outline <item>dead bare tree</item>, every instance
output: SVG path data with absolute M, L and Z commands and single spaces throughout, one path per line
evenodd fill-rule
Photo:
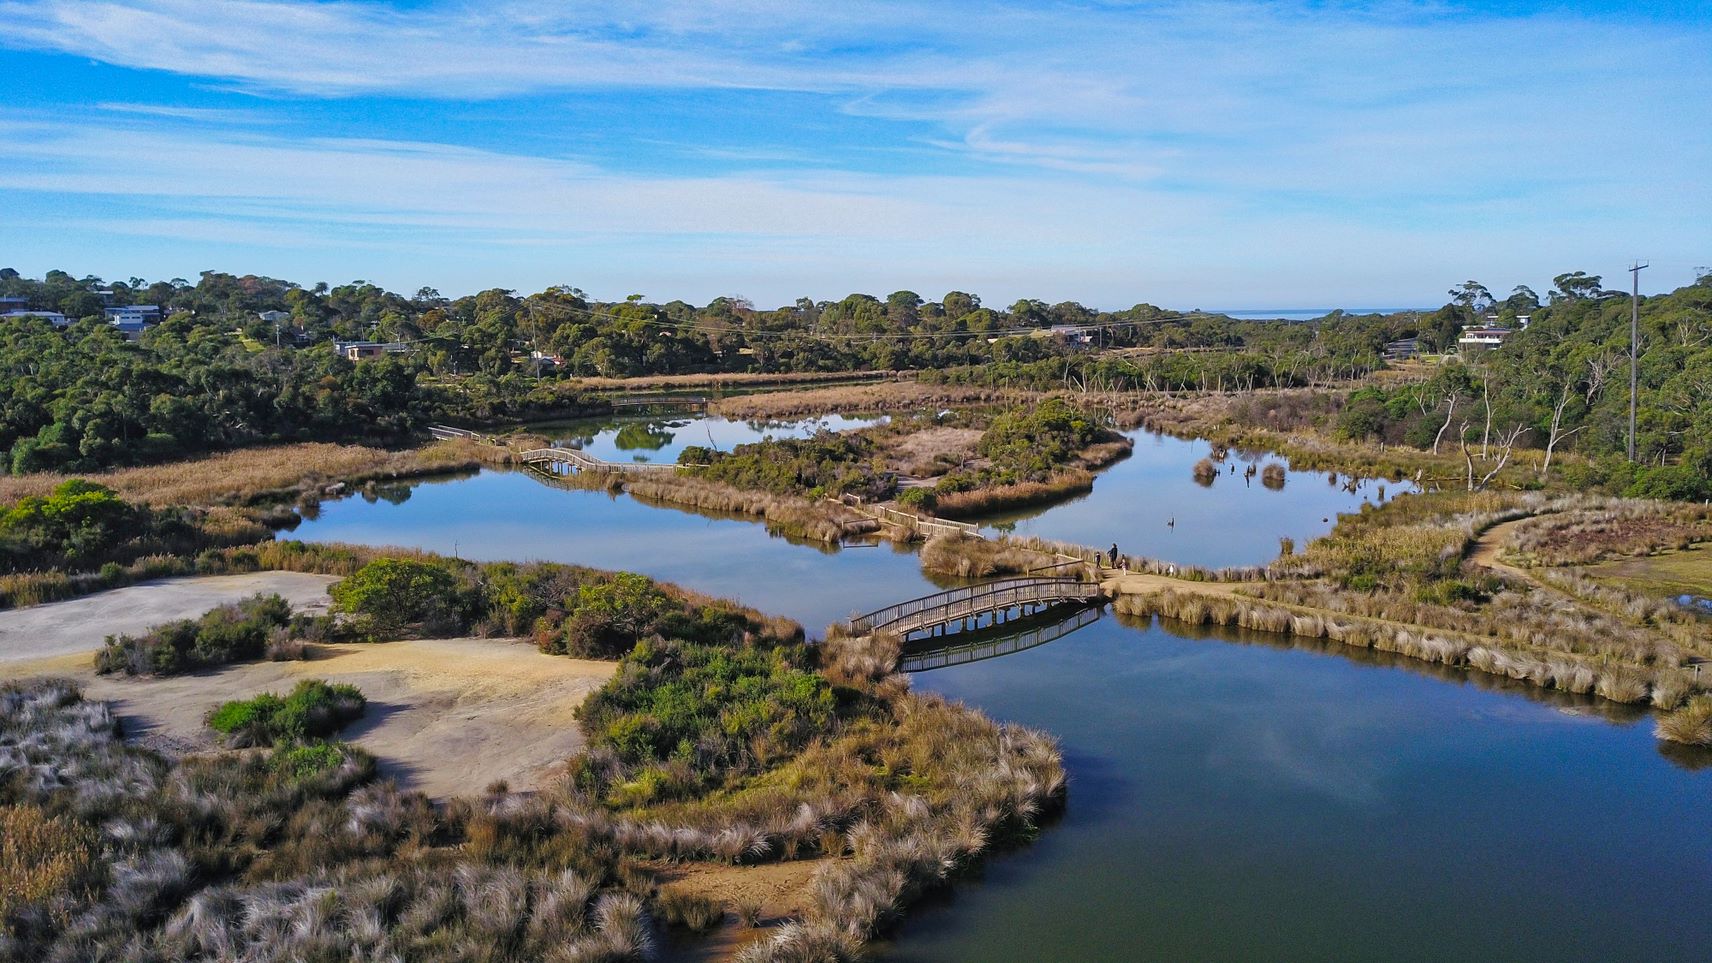
M 1481 447 L 1481 456 L 1484 460 L 1488 456 L 1492 422 L 1492 409 L 1489 386 L 1490 374 L 1482 372 L 1482 399 L 1485 411 L 1485 423 L 1483 431 Z
M 1501 435 L 1499 439 L 1499 455 L 1495 465 L 1476 482 L 1475 475 L 1475 459 L 1466 441 L 1467 422 L 1465 420 L 1460 442 L 1467 469 L 1467 491 L 1472 492 L 1482 491 L 1502 470 L 1508 462 L 1518 439 L 1526 429 L 1526 424 L 1518 424 L 1510 431 Z
M 1574 379 L 1566 377 L 1559 397 L 1553 408 L 1544 459 L 1539 472 L 1539 478 L 1544 479 L 1548 473 L 1557 443 L 1586 428 L 1585 424 L 1565 431 L 1562 426 L 1564 413 L 1576 387 Z
M 1440 443 L 1443 435 L 1450 425 L 1453 418 L 1457 400 L 1457 395 L 1454 391 L 1447 394 L 1449 405 L 1445 420 L 1435 437 L 1432 450 L 1433 455 L 1439 454 Z

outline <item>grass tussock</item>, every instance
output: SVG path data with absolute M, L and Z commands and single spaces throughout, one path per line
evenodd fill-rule
M 1218 625 L 1313 638 L 1501 676 L 1579 694 L 1594 694 L 1610 701 L 1627 704 L 1649 703 L 1661 708 L 1675 708 L 1692 690 L 1679 669 L 1622 664 L 1546 648 L 1530 650 L 1507 647 L 1460 633 L 1360 616 L 1301 610 L 1243 596 L 1209 596 L 1168 590 L 1120 597 L 1113 606 L 1118 613 L 1144 617 L 1155 615 L 1195 625 Z
M 1700 695 L 1690 701 L 1679 709 L 1660 718 L 1656 725 L 1655 732 L 1659 739 L 1695 746 L 1712 747 L 1712 695 Z

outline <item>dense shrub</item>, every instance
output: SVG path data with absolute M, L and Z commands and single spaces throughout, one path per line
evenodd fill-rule
M 95 660 L 98 672 L 170 675 L 233 662 L 259 659 L 267 652 L 270 640 L 280 631 L 289 629 L 294 622 L 289 604 L 279 595 L 257 595 L 239 602 L 216 607 L 199 618 L 173 621 L 156 626 L 140 636 L 110 636 Z M 306 626 L 308 620 L 296 620 L 299 628 Z
M 694 445 L 683 450 L 678 460 L 688 474 L 745 489 L 784 494 L 855 494 L 872 501 L 889 497 L 896 487 L 896 477 L 885 470 L 872 441 L 860 434 L 823 431 L 809 438 L 773 440 L 738 446 L 729 453 Z
M 1062 399 L 1050 398 L 1036 405 L 1021 407 L 995 416 L 977 444 L 977 451 L 991 460 L 996 469 L 1015 474 L 1019 480 L 1040 480 L 1073 459 L 1084 449 L 1108 435 L 1093 415 L 1078 409 Z
M 744 648 L 663 641 L 638 643 L 622 661 L 619 672 L 578 709 L 581 724 L 592 745 L 612 750 L 633 772 L 630 801 L 678 794 L 717 774 L 736 775 L 764 767 L 796 751 L 834 719 L 835 699 L 827 680 L 802 664 L 806 656 L 799 647 Z
M 207 721 L 209 726 L 227 737 L 231 744 L 238 747 L 284 744 L 292 745 L 329 736 L 363 715 L 366 700 L 356 687 L 345 684 L 329 684 L 321 680 L 303 680 L 285 697 L 265 692 L 250 699 L 225 702 L 209 714 Z M 312 754 L 292 758 L 284 764 L 294 771 L 301 771 L 306 764 L 314 765 L 318 758 Z
M 391 637 L 413 626 L 428 634 L 455 630 L 463 624 L 465 611 L 464 588 L 458 576 L 444 564 L 410 559 L 380 558 L 368 563 L 330 589 L 337 611 L 350 617 L 351 629 L 361 635 L 377 638 Z

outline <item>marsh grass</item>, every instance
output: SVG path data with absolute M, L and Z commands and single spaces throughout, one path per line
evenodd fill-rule
M 158 507 L 177 506 L 247 505 L 321 492 L 339 482 L 348 486 L 470 469 L 499 456 L 488 446 L 462 441 L 446 441 L 402 451 L 325 443 L 307 443 L 241 449 L 202 458 L 79 476 L 112 488 L 128 500 Z M 0 504 L 15 502 L 19 497 L 44 494 L 72 476 L 53 473 L 0 477 Z
M 825 543 L 837 543 L 845 539 L 871 534 L 879 530 L 879 522 L 832 502 L 791 495 L 745 490 L 714 481 L 681 476 L 668 479 L 647 478 L 629 479 L 622 481 L 623 490 L 640 500 L 687 506 L 699 509 L 761 517 L 771 531 Z
M 1655 731 L 1658 738 L 1678 743 L 1695 746 L 1712 747 L 1712 695 L 1699 695 L 1677 710 L 1661 717 L 1656 724 Z
M 1154 615 L 1194 625 L 1220 625 L 1327 640 L 1501 676 L 1579 694 L 1592 693 L 1610 701 L 1626 704 L 1649 703 L 1663 709 L 1675 708 L 1692 690 L 1676 666 L 1623 664 L 1606 655 L 1589 657 L 1542 646 L 1530 649 L 1506 647 L 1487 638 L 1410 623 L 1347 614 L 1309 611 L 1243 596 L 1209 596 L 1166 590 L 1158 592 L 1120 596 L 1113 605 L 1120 614 L 1145 617 Z

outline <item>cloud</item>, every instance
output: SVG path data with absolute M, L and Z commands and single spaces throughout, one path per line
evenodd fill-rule
M 145 230 L 188 239 L 266 237 L 303 247 L 392 242 L 426 253 L 436 244 L 587 252 L 603 240 L 642 262 L 725 266 L 784 286 L 792 269 L 809 274 L 984 276 L 1013 287 L 1048 279 L 1060 297 L 1166 300 L 1155 284 L 1211 305 L 1236 285 L 1292 293 L 1486 272 L 1534 279 L 1638 243 L 1660 255 L 1712 246 L 1703 211 L 1712 206 L 1712 130 L 1699 99 L 1712 83 L 1708 25 L 1594 18 L 1561 11 L 1501 17 L 1419 4 L 853 2 L 833 5 L 735 0 L 393 7 L 382 3 L 173 0 L 0 0 L 1 44 L 191 78 L 244 91 L 243 109 L 173 103 L 164 83 L 126 89 L 127 72 L 98 114 L 25 100 L 0 117 L 0 192 L 54 199 L 95 198 Z M 637 123 L 601 126 L 603 152 L 578 155 L 563 118 L 597 96 L 634 110 Z M 661 102 L 713 129 L 734 90 L 759 107 L 721 141 L 705 142 L 650 113 Z M 491 99 L 503 126 L 435 125 Z M 409 104 L 410 124 L 388 127 L 390 101 Z M 375 131 L 368 139 L 326 136 L 361 124 Z

